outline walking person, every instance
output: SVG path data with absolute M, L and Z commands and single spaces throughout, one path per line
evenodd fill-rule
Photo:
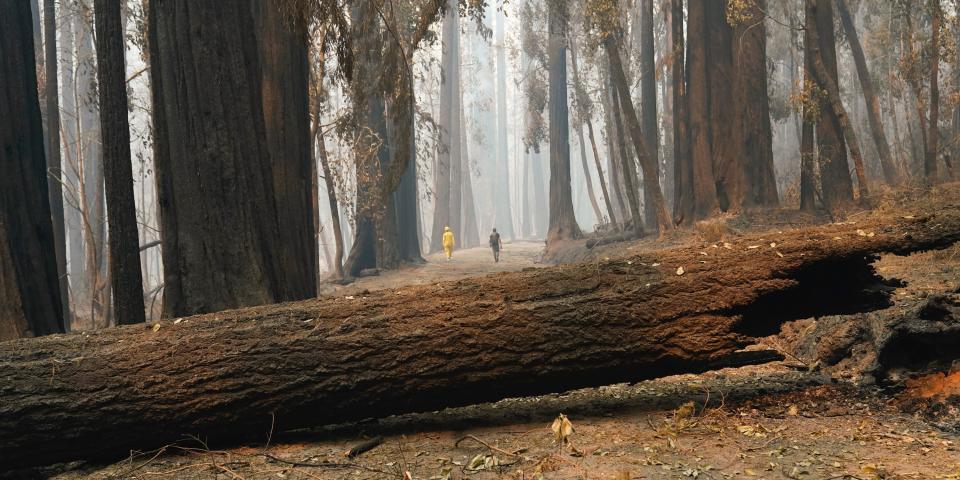
M 489 238 L 489 243 L 491 248 L 493 252 L 495 263 L 499 262 L 500 255 L 500 251 L 502 247 L 501 235 L 497 232 L 496 228 L 494 228 Z
M 442 240 L 444 250 L 446 255 L 447 261 L 451 260 L 455 244 L 455 240 L 454 235 L 449 226 L 446 225 Z

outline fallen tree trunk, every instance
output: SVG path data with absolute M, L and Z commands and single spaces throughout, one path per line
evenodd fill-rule
M 149 449 L 193 435 L 215 444 L 265 440 L 273 431 L 476 403 L 490 400 L 706 370 L 720 366 L 769 360 L 769 355 L 739 351 L 756 337 L 776 330 L 782 322 L 810 316 L 866 311 L 888 305 L 887 294 L 868 264 L 878 252 L 904 253 L 944 247 L 960 240 L 960 210 L 953 206 L 921 218 L 900 219 L 898 224 L 834 225 L 737 240 L 736 244 L 711 245 L 654 252 L 631 258 L 494 275 L 434 285 L 406 287 L 353 297 L 331 298 L 225 312 L 137 326 L 0 343 L 0 471 L 79 459 L 116 459 L 132 449 Z

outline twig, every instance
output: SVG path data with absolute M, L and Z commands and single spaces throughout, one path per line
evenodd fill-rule
M 473 435 L 467 435 L 462 437 L 455 442 L 454 447 L 458 447 L 461 442 L 468 439 L 476 442 L 480 444 L 493 451 L 517 458 L 522 458 L 518 453 L 512 453 L 493 446 L 486 442 L 480 439 Z
M 391 472 L 351 462 L 342 463 L 334 462 L 316 463 L 291 461 L 266 453 L 261 453 L 260 455 L 270 460 L 292 466 L 299 467 L 333 469 L 344 469 L 355 468 L 377 473 L 383 473 L 392 475 L 396 472 Z
M 384 439 L 380 436 L 376 436 L 376 437 L 369 439 L 354 446 L 347 451 L 345 455 L 346 457 L 351 459 L 363 454 L 373 449 L 382 444 Z

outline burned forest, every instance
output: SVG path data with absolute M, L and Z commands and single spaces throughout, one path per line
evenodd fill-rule
M 960 479 L 960 2 L 937 0 L 0 0 L 0 479 L 510 479 Z

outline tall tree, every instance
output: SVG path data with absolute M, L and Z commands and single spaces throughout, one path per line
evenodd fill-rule
M 153 104 L 155 167 L 161 224 L 164 267 L 164 314 L 172 317 L 274 302 L 282 298 L 288 282 L 295 280 L 282 275 L 282 267 L 273 249 L 280 241 L 269 149 L 265 132 L 259 55 L 255 37 L 248 34 L 255 28 L 250 6 L 239 2 L 196 2 L 188 0 L 156 0 L 149 2 L 149 34 Z
M 494 214 L 494 225 L 504 238 L 514 238 L 513 217 L 510 199 L 510 185 L 508 143 L 507 132 L 507 81 L 506 48 L 504 30 L 504 12 L 498 8 L 496 14 L 495 27 L 496 69 L 497 75 L 496 86 L 497 134 L 497 148 L 493 186 Z
M 746 183 L 743 196 L 738 202 L 744 206 L 776 206 L 779 202 L 773 156 L 773 140 L 770 113 L 768 89 L 767 58 L 766 0 L 750 0 L 743 12 L 735 29 L 730 47 L 733 53 L 734 69 L 737 73 L 737 87 L 734 100 L 743 106 L 743 113 L 740 117 L 740 146 L 742 166 Z
M 395 208 L 393 191 L 386 192 L 387 172 L 391 163 L 387 122 L 386 101 L 384 97 L 384 61 L 381 17 L 377 15 L 375 4 L 371 0 L 355 1 L 351 6 L 353 44 L 352 48 L 354 57 L 351 88 L 356 137 L 354 147 L 354 158 L 356 173 L 356 227 L 353 245 L 345 263 L 345 273 L 352 278 L 367 268 L 395 268 L 400 263 Z
M 653 167 L 653 173 L 659 183 L 659 153 L 660 145 L 658 121 L 656 69 L 654 46 L 654 35 L 653 0 L 641 0 L 639 6 L 641 10 L 640 15 L 640 52 L 641 110 L 643 132 L 651 159 Z M 654 193 L 644 187 L 644 217 L 646 225 L 657 226 L 657 214 L 653 197 Z
M 818 148 L 822 199 L 826 208 L 833 212 L 842 211 L 851 208 L 853 201 L 853 192 L 847 157 L 846 139 L 839 119 L 831 106 L 822 104 L 816 124 L 816 135 Z M 809 52 L 813 69 L 813 76 L 819 89 L 829 95 L 826 83 L 831 81 L 836 85 L 838 77 L 834 28 L 833 2 L 829 0 L 806 0 L 806 15 L 814 20 L 810 32 Z M 823 74 L 818 73 L 818 64 L 822 65 Z
M 937 182 L 938 170 L 939 127 L 940 107 L 939 82 L 940 60 L 940 42 L 942 18 L 943 14 L 939 0 L 929 0 L 929 7 L 932 20 L 932 26 L 930 53 L 931 57 L 930 70 L 930 115 L 924 164 L 925 180 L 931 184 Z
M 52 215 L 54 244 L 59 290 L 58 298 L 61 303 L 63 325 L 69 330 L 70 317 L 69 288 L 66 264 L 66 246 L 64 216 L 62 163 L 60 145 L 60 121 L 57 47 L 56 11 L 54 0 L 44 0 L 44 9 L 43 13 L 44 29 L 45 70 L 46 80 L 45 89 L 47 170 L 49 187 L 48 192 L 48 204 Z M 19 4 L 24 2 L 16 0 Z
M 804 98 L 802 105 L 802 126 L 800 142 L 800 210 L 810 212 L 816 208 L 815 200 L 817 187 L 816 182 L 816 158 L 814 132 L 816 124 L 813 112 L 818 109 L 817 102 L 813 97 L 816 83 L 813 77 L 813 50 L 811 33 L 815 28 L 815 17 L 805 14 L 804 27 L 804 64 L 802 81 Z
M 315 178 L 311 175 L 312 167 L 309 97 L 308 34 L 305 17 L 302 12 L 281 12 L 276 1 L 252 1 L 252 5 L 260 56 L 263 110 L 267 144 L 271 161 L 276 215 L 280 233 L 279 243 L 274 246 L 286 281 L 280 285 L 279 300 L 297 300 L 314 296 L 317 288 L 316 269 L 318 250 L 312 212 L 313 202 L 311 198 Z
M 898 185 L 901 180 L 901 176 L 892 157 L 881 117 L 880 105 L 866 61 L 857 30 L 845 0 L 836 0 L 836 6 L 854 59 L 861 88 L 867 106 L 868 120 L 885 179 L 890 185 Z
M 627 147 L 626 140 L 628 135 L 624 127 L 624 117 L 620 100 L 621 94 L 615 85 L 611 85 L 611 107 L 616 141 L 615 146 L 618 154 L 620 176 L 629 208 L 630 222 L 625 221 L 624 226 L 630 225 L 630 229 L 637 237 L 643 234 L 643 213 L 639 199 L 639 185 L 635 183 L 637 176 L 631 150 Z M 611 65 L 613 61 L 608 59 Z M 614 81 L 612 75 L 610 81 Z
M 64 332 L 64 325 L 57 257 L 49 254 L 56 248 L 46 167 L 44 155 L 44 139 L 38 94 L 33 31 L 30 4 L 21 0 L 0 0 L 0 117 L 17 120 L 0 122 L 0 202 L 0 341 Z M 50 90 L 51 95 L 56 103 L 56 90 Z
M 131 160 L 125 61 L 125 48 L 121 17 L 121 0 L 96 0 L 95 5 L 99 94 L 107 211 L 109 218 L 109 266 L 114 298 L 114 316 L 117 324 L 132 324 L 145 322 L 142 275 Z
M 549 223 L 547 235 L 548 245 L 562 240 L 579 238 L 581 233 L 574 214 L 571 183 L 567 83 L 567 47 L 566 34 L 568 18 L 567 0 L 548 0 L 548 13 L 549 114 L 550 172 L 549 203 Z
M 656 226 L 661 233 L 671 230 L 673 226 L 670 216 L 667 212 L 658 176 L 654 173 L 656 169 L 652 157 L 646 144 L 642 129 L 632 102 L 617 43 L 611 35 L 604 43 L 611 65 L 611 74 L 625 121 L 625 126 L 633 142 L 633 146 L 642 169 L 644 189 L 651 192 L 652 207 L 656 213 Z
M 713 167 L 711 143 L 711 125 L 709 117 L 709 80 L 707 76 L 707 45 L 705 1 L 692 1 L 688 3 L 687 40 L 687 87 L 689 120 L 689 147 L 690 189 L 681 193 L 692 197 L 692 208 L 691 215 L 684 214 L 679 217 L 681 221 L 690 222 L 706 217 L 716 212 L 719 208 Z M 685 188 L 682 182 L 676 188 Z
M 674 204 L 673 221 L 677 224 L 690 222 L 694 216 L 693 191 L 693 175 L 690 151 L 689 122 L 688 103 L 686 86 L 687 74 L 684 57 L 685 44 L 684 23 L 684 7 L 683 0 L 670 0 L 671 16 L 671 36 L 673 49 L 670 53 L 673 112 L 674 148 Z

